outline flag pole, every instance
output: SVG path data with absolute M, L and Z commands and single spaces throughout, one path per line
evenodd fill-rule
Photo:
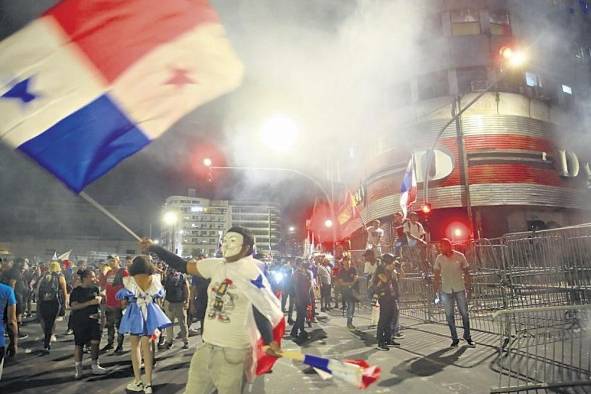
M 105 208 L 91 197 L 83 191 L 79 193 L 80 197 L 81 197 L 108 217 L 126 231 L 134 238 L 138 241 L 141 241 L 141 237 L 140 237 Z

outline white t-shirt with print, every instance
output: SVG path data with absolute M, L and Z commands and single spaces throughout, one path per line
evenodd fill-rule
M 198 261 L 197 266 L 200 275 L 207 279 L 212 279 L 208 288 L 208 303 L 205 316 L 203 341 L 216 346 L 240 349 L 251 347 L 248 324 L 254 324 L 252 303 L 247 298 L 244 293 L 237 288 L 234 282 L 238 273 L 243 277 L 256 279 L 261 273 L 253 258 L 244 258 L 238 261 L 229 263 L 221 259 L 210 258 Z

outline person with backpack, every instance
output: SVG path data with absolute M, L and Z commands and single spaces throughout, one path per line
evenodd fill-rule
M 40 278 L 37 292 L 38 308 L 38 314 L 44 334 L 44 350 L 49 352 L 51 347 L 50 343 L 55 340 L 54 331 L 55 321 L 59 313 L 62 303 L 68 306 L 68 294 L 65 279 L 61 271 L 61 267 L 59 261 L 51 261 L 48 272 Z
M 115 334 L 119 328 L 122 316 L 122 308 L 121 303 L 116 297 L 117 292 L 124 287 L 123 278 L 129 276 L 127 268 L 120 266 L 120 257 L 116 256 L 108 256 L 108 263 L 110 270 L 102 277 L 101 286 L 105 291 L 106 295 L 105 306 L 106 324 L 108 335 L 107 344 L 103 347 L 102 352 L 113 349 Z M 123 352 L 123 344 L 124 336 L 121 334 L 117 334 L 117 346 L 114 352 L 118 354 Z
M 165 297 L 166 305 L 166 314 L 173 324 L 165 330 L 167 339 L 165 344 L 165 348 L 169 349 L 173 346 L 174 336 L 174 322 L 178 319 L 180 330 L 180 335 L 183 342 L 183 349 L 188 349 L 188 336 L 187 313 L 189 302 L 189 287 L 187 279 L 185 275 L 173 269 L 168 269 L 163 285 L 166 293 Z

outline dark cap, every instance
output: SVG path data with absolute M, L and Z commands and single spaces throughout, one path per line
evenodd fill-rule
M 390 253 L 385 253 L 387 254 L 382 255 L 381 260 L 386 264 L 390 264 L 394 262 L 395 260 L 395 256 Z

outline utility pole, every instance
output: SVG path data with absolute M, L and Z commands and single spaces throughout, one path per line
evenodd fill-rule
M 466 205 L 468 220 L 469 220 L 471 233 L 475 235 L 475 230 L 472 207 L 470 190 L 469 169 L 469 164 L 465 147 L 461 113 L 460 115 L 459 110 L 461 107 L 461 96 L 458 96 L 454 102 L 452 115 L 455 119 L 456 131 L 456 138 L 458 150 L 458 155 L 460 167 L 460 175 L 463 192 L 462 193 L 462 205 Z

